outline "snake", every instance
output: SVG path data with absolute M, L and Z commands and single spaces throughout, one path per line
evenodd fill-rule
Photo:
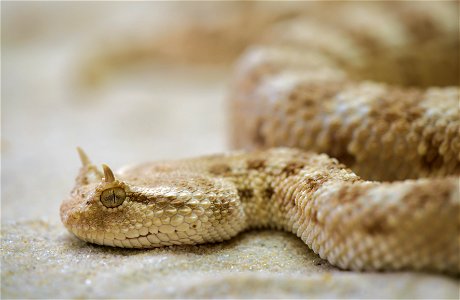
M 449 66 L 439 77 L 439 61 L 433 61 L 433 49 L 449 53 L 454 49 L 451 24 L 437 11 L 411 12 L 413 18 L 397 18 L 390 22 L 388 13 L 380 13 L 364 19 L 373 26 L 357 29 L 361 23 L 349 18 L 351 12 L 345 9 L 343 14 L 335 14 L 332 23 L 301 18 L 280 22 L 244 53 L 236 64 L 230 95 L 230 138 L 234 151 L 186 159 L 151 162 L 125 167 L 115 172 L 105 164 L 99 169 L 82 149 L 77 148 L 82 164 L 72 191 L 62 202 L 60 214 L 64 226 L 79 239 L 100 245 L 128 248 L 147 248 L 220 242 L 231 238 L 246 230 L 265 228 L 288 231 L 298 236 L 309 248 L 331 264 L 342 269 L 361 271 L 413 270 L 460 274 L 460 184 L 460 118 L 458 112 L 459 89 Z M 415 49 L 400 47 L 411 43 L 417 45 L 428 61 L 415 71 L 400 62 Z M 381 62 L 372 61 L 376 54 L 385 55 Z M 433 80 L 440 80 L 432 86 L 422 87 Z M 383 23 L 393 24 L 388 28 L 378 27 Z M 408 30 L 402 35 L 401 24 Z M 384 67 L 392 63 L 390 72 Z M 414 81 L 422 86 L 413 87 Z M 393 39 L 381 38 L 390 35 Z
M 256 228 L 270 228 L 290 231 L 297 235 L 315 252 L 335 266 L 355 270 L 394 270 L 407 268 L 455 273 L 459 271 L 458 214 L 460 207 L 458 178 L 428 179 L 395 183 L 382 183 L 363 180 L 335 159 L 328 156 L 291 148 L 274 148 L 264 151 L 248 152 L 242 151 L 182 160 L 148 163 L 124 168 L 115 174 L 106 164 L 100 172 L 79 149 L 83 164 L 71 195 L 61 206 L 61 219 L 70 232 L 85 241 L 102 245 L 131 248 L 149 248 L 176 245 L 190 245 L 222 241 L 230 238 L 245 230 Z

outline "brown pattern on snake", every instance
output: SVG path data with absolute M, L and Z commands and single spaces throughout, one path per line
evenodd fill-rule
M 264 168 L 265 166 L 265 161 L 260 159 L 256 159 L 252 160 L 248 160 L 247 163 L 247 168 L 250 170 L 260 170 Z
M 209 168 L 209 172 L 212 174 L 217 175 L 222 175 L 227 173 L 231 171 L 231 169 L 229 165 L 223 164 L 218 164 L 220 163 L 213 165 Z
M 291 176 L 297 175 L 304 166 L 304 164 L 299 162 L 294 161 L 292 162 L 288 162 L 284 168 L 282 170 L 288 177 Z
M 244 202 L 250 201 L 250 200 L 254 195 L 254 193 L 252 189 L 238 189 L 238 194 L 241 201 Z
M 381 235 L 388 234 L 391 232 L 391 228 L 388 226 L 387 222 L 384 217 L 380 217 L 363 224 L 363 228 L 368 234 L 373 236 L 376 235 Z

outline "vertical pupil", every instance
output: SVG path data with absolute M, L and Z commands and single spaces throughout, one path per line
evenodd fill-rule
M 101 200 L 103 204 L 107 207 L 114 207 L 118 206 L 122 204 L 125 198 L 125 191 L 120 188 L 114 188 L 116 189 L 111 189 L 105 190 L 101 196 Z

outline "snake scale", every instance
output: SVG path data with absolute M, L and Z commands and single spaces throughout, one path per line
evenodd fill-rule
M 398 11 L 397 17 L 381 11 L 370 10 L 366 20 L 371 25 L 364 27 L 348 16 L 354 12 L 345 9 L 326 22 L 302 19 L 284 22 L 276 26 L 244 54 L 237 64 L 230 99 L 231 138 L 233 147 L 251 149 L 181 160 L 149 163 L 124 168 L 114 173 L 106 164 L 99 170 L 82 150 L 78 149 L 83 164 L 71 194 L 61 205 L 61 219 L 68 230 L 82 240 L 102 245 L 132 248 L 148 248 L 175 245 L 190 245 L 227 240 L 241 232 L 253 228 L 272 228 L 292 232 L 302 239 L 318 255 L 337 267 L 354 270 L 421 270 L 454 274 L 460 274 L 460 197 L 459 193 L 460 151 L 460 132 L 458 75 L 444 59 L 457 56 L 458 44 L 452 43 L 456 33 L 445 9 L 418 11 Z M 417 70 L 401 62 L 416 58 L 421 62 Z M 410 56 L 415 52 L 409 45 L 417 45 L 423 58 Z M 381 55 L 382 61 L 374 61 L 375 55 Z M 448 53 L 439 59 L 438 52 Z

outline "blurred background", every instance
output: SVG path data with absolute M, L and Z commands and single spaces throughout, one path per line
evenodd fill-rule
M 2 221 L 43 217 L 58 221 L 58 206 L 70 190 L 80 164 L 74 147 L 82 146 L 96 164 L 107 163 L 115 169 L 127 163 L 176 158 L 219 152 L 226 149 L 225 100 L 232 62 L 248 43 L 270 23 L 299 13 L 299 8 L 307 8 L 309 4 L 257 2 L 178 2 L 10 2 L 2 3 L 2 174 Z

